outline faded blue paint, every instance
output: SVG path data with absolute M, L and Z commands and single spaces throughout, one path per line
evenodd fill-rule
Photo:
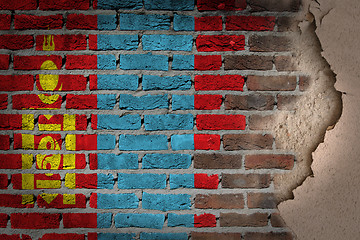
M 115 30 L 117 26 L 116 21 L 116 15 L 97 15 L 97 18 L 98 30 Z
M 97 97 L 97 108 L 101 110 L 112 110 L 114 107 L 116 103 L 116 95 L 114 94 L 98 94 Z
M 172 109 L 175 110 L 193 110 L 194 108 L 194 95 L 172 95 Z
M 142 168 L 147 169 L 187 169 L 190 167 L 191 163 L 191 155 L 187 154 L 146 154 L 142 159 Z
M 143 90 L 189 90 L 191 87 L 191 76 L 185 76 L 187 75 L 179 76 L 163 76 L 165 77 L 150 75 L 143 75 Z
M 158 109 L 156 108 L 163 109 L 167 109 L 169 106 L 168 99 L 168 95 L 150 95 L 150 94 L 138 97 L 136 96 L 125 94 L 120 94 L 120 101 L 119 103 L 120 109 L 133 110 L 145 110 Z
M 170 185 L 170 189 L 185 188 L 194 188 L 194 174 L 170 174 L 169 179 Z
M 118 213 L 120 214 L 116 214 L 114 218 L 115 222 L 115 227 L 118 228 L 127 228 L 132 227 L 147 228 L 162 229 L 165 219 L 165 215 L 161 214 L 134 214 Z
M 170 17 L 166 15 L 156 15 L 152 14 L 146 15 L 134 14 L 128 13 L 130 14 L 120 14 L 120 29 L 123 30 L 169 30 L 170 28 Z
M 127 150 L 132 151 L 137 150 L 135 151 L 142 150 L 166 150 L 168 149 L 167 136 L 165 135 L 120 135 L 119 140 L 119 150 Z
M 142 202 L 142 206 L 144 209 L 159 210 L 163 211 L 176 210 L 189 210 L 191 206 L 191 195 L 185 194 L 149 194 L 145 192 L 143 193 Z
M 142 174 L 134 174 L 118 173 L 118 188 L 121 189 L 165 189 L 166 185 L 166 174 L 152 174 L 148 173 Z
M 98 154 L 97 155 L 97 159 L 98 169 L 108 170 L 127 169 L 138 169 L 138 155 L 133 153 L 124 153 L 119 155 L 113 154 L 106 154 L 100 153 Z
M 186 134 L 182 135 L 172 135 L 171 138 L 171 144 L 172 150 L 176 151 L 179 150 L 194 150 L 194 135 L 192 134 Z
M 142 40 L 142 42 L 143 50 L 148 51 L 162 51 L 166 50 L 173 51 L 192 51 L 193 43 L 193 37 L 190 35 L 143 35 Z
M 177 31 L 195 31 L 195 20 L 193 16 L 184 15 L 180 15 L 176 14 L 174 16 L 174 30 Z
M 195 59 L 194 55 L 173 55 L 172 69 L 175 70 L 194 70 L 194 59 Z

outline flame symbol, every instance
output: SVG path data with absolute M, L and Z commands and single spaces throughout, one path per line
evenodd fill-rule
M 53 35 L 49 35 L 45 36 L 44 34 L 43 50 L 46 51 L 54 51 L 55 49 L 54 37 Z

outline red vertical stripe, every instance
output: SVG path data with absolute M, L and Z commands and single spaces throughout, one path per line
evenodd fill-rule
M 201 215 L 196 215 L 195 213 L 194 220 L 194 226 L 195 228 L 210 227 L 216 227 L 216 216 L 212 214 L 207 214 L 205 213 Z
M 91 116 L 91 125 L 92 129 L 96 130 L 97 128 L 97 121 L 98 123 L 97 115 L 93 114 Z
M 96 210 L 97 206 L 97 193 L 92 193 L 90 197 L 90 206 L 91 208 L 95 208 Z
M 194 137 L 194 142 L 195 150 L 220 150 L 220 135 L 206 134 L 195 134 Z
M 90 90 L 95 90 L 99 89 L 97 87 L 97 75 L 90 75 L 89 78 Z
M 89 154 L 89 161 L 90 169 L 92 170 L 96 170 L 98 167 L 98 161 L 97 154 Z
M 92 50 L 97 50 L 97 35 L 89 35 L 89 49 Z
M 76 174 L 76 188 L 80 188 L 95 189 L 97 188 L 97 174 Z
M 203 174 L 197 173 L 199 174 L 194 174 L 194 184 L 195 188 L 204 189 L 218 189 L 219 179 L 217 174 L 211 175 Z
M 194 98 L 194 106 L 196 110 L 216 110 L 220 109 L 222 102 L 222 95 L 195 95 Z

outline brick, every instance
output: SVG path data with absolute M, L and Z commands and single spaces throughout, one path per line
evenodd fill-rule
M 34 29 L 46 29 L 44 30 L 53 29 L 61 29 L 63 25 L 63 19 L 62 15 L 58 14 L 56 15 L 41 16 L 27 15 L 15 15 L 14 21 L 14 25 L 15 29 L 19 30 Z
M 206 114 L 196 115 L 196 126 L 198 130 L 244 130 L 246 125 L 246 119 L 244 115 L 222 115 Z
M 271 179 L 270 175 L 266 174 L 222 174 L 222 187 L 225 188 L 257 188 L 259 189 L 264 188 L 268 188 L 270 185 Z
M 197 173 L 199 174 L 170 174 L 170 189 L 185 188 L 189 188 L 208 189 L 218 189 L 219 179 L 217 174 L 211 175 L 203 174 Z
M 114 149 L 115 147 L 115 137 L 114 135 L 106 134 L 97 134 L 99 135 L 93 134 L 89 135 L 77 134 L 76 135 L 72 134 L 68 134 L 67 136 L 66 134 L 65 140 L 66 150 L 70 151 L 91 150 L 107 150 Z
M 114 0 L 97 0 L 93 1 L 93 8 L 96 9 L 107 9 L 111 10 L 128 9 L 138 9 L 143 7 L 143 5 L 142 0 L 124 0 L 120 1 Z
M 238 154 L 236 155 L 226 155 L 214 153 L 215 154 L 195 154 L 194 157 L 194 168 L 197 169 L 240 169 L 242 165 L 242 156 Z
M 10 148 L 10 136 L 8 135 L 0 135 L 0 150 L 9 150 Z
M 5 35 L 0 35 L 0 49 L 19 50 L 24 49 L 28 49 L 33 48 L 34 44 L 34 40 L 33 36 L 29 35 L 15 35 L 3 34 Z
M 14 136 L 14 149 L 23 149 L 44 150 L 61 150 L 62 141 L 61 136 L 60 134 L 45 134 L 37 135 L 27 134 L 15 133 Z
M 192 51 L 193 39 L 194 38 L 190 35 L 143 35 L 142 40 L 142 42 L 143 50 L 148 51 L 164 51 L 168 50 L 169 51 Z
M 210 134 L 195 134 L 194 137 L 194 149 L 197 150 L 220 150 L 220 135 Z
M 94 30 L 98 29 L 98 16 L 96 15 L 75 14 L 70 14 L 67 16 L 66 27 L 66 28 L 70 30 L 77 29 L 81 29 Z
M 6 240 L 31 240 L 31 237 L 29 235 L 21 234 L 22 235 L 18 234 L 14 234 L 10 235 L 6 234 L 0 234 L 0 238 Z
M 154 174 L 148 173 L 140 174 L 136 174 L 118 173 L 118 188 L 121 189 L 165 189 L 166 185 L 166 174 Z
M 134 233 L 88 233 L 88 240 L 97 240 L 115 239 L 134 239 L 136 238 L 136 234 Z
M 84 169 L 86 166 L 85 154 L 53 154 L 47 155 L 40 154 L 36 155 L 36 169 L 57 170 L 79 169 Z
M 136 75 L 90 75 L 89 78 L 90 86 L 90 90 L 129 90 L 133 91 L 137 90 L 139 83 L 139 77 Z
M 242 194 L 210 194 L 206 195 L 202 194 L 197 194 L 195 198 L 195 208 L 202 209 L 243 209 L 244 207 L 244 198 Z
M 187 188 L 195 188 L 194 183 L 194 174 L 170 174 L 169 178 L 170 188 L 170 189 Z
M 293 47 L 292 48 L 292 43 L 290 38 L 283 36 L 274 36 L 270 35 L 266 36 L 252 35 L 249 38 L 249 43 L 250 51 L 253 52 L 284 52 L 291 51 Z
M 9 184 L 9 182 L 7 174 L 0 174 L 0 189 L 7 189 L 7 188 Z
M 100 153 L 98 154 L 90 154 L 89 157 L 89 165 L 91 170 L 102 169 L 106 170 L 121 169 L 138 169 L 138 155 L 133 153 L 124 153 L 119 155 L 111 154 L 104 154 Z
M 31 75 L 0 75 L 0 91 L 32 91 L 33 89 L 34 81 L 34 77 Z
M 267 17 L 259 16 L 230 16 L 226 17 L 226 30 L 231 31 L 272 31 L 274 30 L 275 22 L 275 17 L 271 16 L 265 16 Z
M 59 174 L 13 174 L 11 180 L 13 185 L 13 189 L 25 190 L 42 189 L 57 189 L 61 188 L 61 178 Z
M 190 109 L 191 110 L 195 109 L 194 106 L 194 95 L 172 95 L 172 109 L 175 110 L 186 110 Z
M 195 59 L 194 55 L 178 55 L 174 54 L 173 57 L 172 65 L 172 69 L 177 70 L 194 70 L 194 59 Z
M 161 214 L 149 214 L 145 213 L 141 214 L 127 213 L 119 213 L 115 215 L 114 219 L 116 228 L 128 228 L 132 227 L 145 228 L 162 229 L 163 225 L 165 221 L 165 215 Z
M 39 9 L 42 10 L 73 10 L 71 9 L 80 10 L 88 10 L 90 5 L 90 1 L 88 0 L 39 0 Z
M 133 54 L 125 55 L 121 54 L 120 57 L 120 69 L 129 70 L 151 70 L 168 71 L 168 56 L 164 55 L 153 55 L 150 53 L 146 53 L 148 54 Z
M 244 77 L 240 75 L 196 75 L 195 78 L 195 90 L 198 91 L 213 91 L 220 90 L 239 91 L 243 91 L 244 79 Z
M 225 10 L 229 11 L 240 10 L 244 10 L 246 7 L 246 0 L 214 0 L 210 1 L 204 0 L 199 0 L 197 3 L 197 7 L 199 11 L 204 11 Z
M 281 16 L 283 17 L 278 17 L 276 23 L 278 27 L 278 31 L 281 32 L 287 32 L 285 31 L 294 32 L 299 31 L 299 26 L 298 28 L 299 21 L 298 21 L 292 17 L 291 17 Z
M 195 20 L 193 16 L 183 15 L 174 14 L 174 18 L 173 23 L 174 27 L 174 31 L 195 31 Z
M 0 70 L 5 70 L 9 69 L 10 59 L 10 55 L 4 54 L 0 54 Z
M 79 35 L 37 35 L 36 38 L 36 50 L 39 51 L 69 51 L 86 50 L 87 46 L 87 42 L 86 35 L 82 35 L 78 34 Z
M 279 213 L 273 213 L 270 215 L 270 219 L 271 225 L 272 227 L 281 228 L 286 227 L 286 224 L 284 220 Z
M 268 134 L 227 134 L 223 136 L 223 141 L 224 149 L 228 151 L 241 150 L 255 150 L 268 149 L 272 149 L 272 147 L 274 139 L 272 135 Z
M 6 94 L 0 94 L 0 109 L 6 109 L 8 104 L 8 95 Z
M 0 169 L 29 169 L 32 167 L 33 161 L 33 155 L 31 154 L 0 154 Z
M 43 91 L 82 91 L 86 90 L 87 78 L 82 75 L 52 75 L 38 74 L 40 75 L 36 75 L 36 86 L 38 90 Z
M 185 0 L 181 1 L 173 0 L 146 0 L 144 1 L 145 5 L 145 9 L 150 10 L 163 10 L 182 11 L 189 11 L 194 9 L 194 1 L 192 0 Z
M 153 150 L 151 151 L 158 150 L 166 150 L 168 149 L 167 136 L 165 135 L 120 135 L 119 140 L 119 148 L 120 150 L 133 151 L 138 151 L 143 150 L 148 151 Z
M 247 81 L 246 83 L 249 91 L 292 91 L 296 89 L 296 76 L 257 76 L 251 75 L 253 76 L 248 76 Z
M 100 209 L 134 209 L 138 208 L 139 203 L 139 199 L 138 198 L 134 193 L 114 194 L 110 194 L 92 193 L 90 197 L 90 207 Z
M 166 15 L 159 15 L 151 14 L 147 15 L 133 14 L 129 13 L 131 14 L 120 14 L 120 29 L 123 30 L 169 30 L 170 28 L 170 17 Z
M 205 71 L 206 70 L 220 70 L 222 65 L 222 60 L 221 55 L 195 55 L 194 64 L 194 69 L 197 70 Z
M 193 228 L 194 226 L 194 214 L 184 214 L 180 215 L 172 213 L 169 213 L 168 216 L 168 227 L 182 227 Z
M 226 111 L 227 110 L 258 110 L 256 111 L 272 110 L 274 109 L 275 101 L 274 97 L 270 95 L 257 94 L 253 94 L 251 95 L 226 95 L 225 98 L 225 102 L 224 102 Z
M 191 206 L 191 196 L 187 194 L 151 194 L 144 192 L 142 196 L 142 208 L 145 209 L 165 211 L 178 210 L 189 210 Z
M 37 1 L 35 0 L 14 1 L 3 0 L 0 0 L 0 9 L 3 10 L 35 10 L 37 7 Z
M 291 95 L 279 95 L 281 94 L 277 95 L 277 108 L 280 110 L 287 110 L 289 111 L 298 109 L 301 106 L 297 106 L 299 105 L 299 101 L 301 98 L 301 96 Z
M 243 214 L 233 213 L 220 213 L 220 226 L 223 227 L 264 227 L 268 225 L 268 214 L 264 213 Z
M 0 14 L 0 30 L 10 30 L 11 22 L 11 15 L 7 14 Z
M 61 214 L 53 213 L 54 214 L 44 213 L 14 213 L 10 214 L 11 228 L 16 229 L 58 229 L 60 224 Z
M 187 233 L 148 233 L 142 232 L 144 233 L 140 233 L 140 239 L 145 240 L 161 239 L 165 239 L 182 240 L 187 239 L 188 237 Z
M 196 46 L 198 51 L 201 52 L 205 52 L 226 51 L 239 51 L 244 50 L 245 42 L 245 36 L 243 35 L 199 35 L 196 40 Z
M 216 216 L 212 214 L 208 214 L 204 213 L 205 214 L 197 215 L 195 213 L 194 218 L 194 226 L 195 228 L 210 227 L 216 227 Z
M 86 115 L 77 115 L 79 114 L 73 115 L 65 114 L 63 115 L 40 115 L 38 119 L 38 126 L 40 131 L 74 131 L 76 130 L 81 131 L 85 131 L 87 127 L 87 119 Z
M 285 155 L 267 154 L 264 154 L 260 155 L 247 155 L 245 158 L 245 168 L 248 169 L 269 169 L 274 168 L 279 169 L 290 170 L 293 168 L 295 159 L 294 155 Z
M 311 84 L 311 78 L 308 76 L 300 76 L 299 79 L 299 90 L 302 91 L 306 91 L 310 88 Z
M 14 69 L 17 70 L 56 70 L 61 69 L 62 65 L 62 57 L 57 55 L 40 55 L 38 56 L 14 56 Z
M 114 178 L 112 174 L 107 174 L 107 175 L 102 173 L 96 174 L 89 174 L 71 173 L 67 173 L 65 176 L 65 187 L 69 188 L 70 189 L 78 189 L 82 188 L 89 189 L 113 189 L 114 182 Z
M 275 59 L 275 66 L 278 72 L 279 71 L 297 71 L 297 65 L 295 61 L 296 61 L 293 57 L 287 56 L 276 56 Z
M 248 193 L 247 198 L 247 202 L 248 208 L 255 208 L 268 209 L 272 209 L 276 208 L 279 201 L 273 193 Z
M 63 216 L 63 220 L 64 228 L 110 228 L 111 224 L 112 213 L 63 213 L 62 216 Z
M 187 75 L 179 76 L 165 76 L 163 77 L 159 76 L 147 75 L 143 75 L 143 83 L 142 81 L 143 90 L 147 91 L 148 90 L 189 90 L 191 87 L 191 76 L 185 76 Z
M 61 240 L 66 240 L 70 239 L 75 240 L 85 240 L 85 234 L 81 234 L 67 233 L 62 234 L 54 233 L 47 233 L 43 235 L 39 240 L 54 240 L 52 239 Z
M 291 233 L 287 232 L 271 232 L 265 233 L 253 232 L 249 232 L 244 235 L 244 239 L 247 240 L 292 240 L 293 238 Z
M 225 70 L 261 70 L 259 71 L 272 70 L 273 68 L 273 57 L 271 56 L 248 55 L 247 55 L 229 55 L 224 57 L 224 62 Z
M 192 130 L 194 126 L 194 122 L 193 115 L 191 114 L 167 114 L 163 115 L 145 115 L 144 118 L 144 124 L 145 130 L 150 131 L 172 130 Z
M 8 215 L 4 213 L 0 213 L 0 228 L 6 228 L 7 226 L 7 222 L 8 224 L 9 217 Z
M 43 208 L 54 208 L 58 209 L 77 208 L 86 208 L 86 196 L 83 194 L 51 194 L 43 193 L 38 195 L 37 199 L 37 203 L 38 207 Z
M 113 109 L 115 105 L 116 101 L 116 95 L 114 94 L 109 94 L 87 95 L 78 95 L 68 94 L 66 97 L 66 109 L 92 109 L 109 110 Z
M 136 50 L 138 47 L 139 42 L 138 37 L 138 35 L 89 35 L 89 49 L 92 50 Z
M 214 232 L 191 232 L 191 236 L 193 240 L 237 240 L 241 239 L 241 233 L 234 233 L 222 232 L 218 233 Z
M 295 12 L 299 10 L 300 6 L 300 0 L 288 1 L 264 0 L 251 0 L 247 2 L 251 8 L 251 11 L 257 11 L 255 12 L 262 11 L 285 12 Z
M 206 16 L 204 17 L 195 17 L 195 31 L 221 31 L 222 29 L 222 17 L 220 16 Z
M 33 130 L 34 128 L 34 115 L 30 114 L 0 114 L 0 130 Z
M 137 96 L 130 95 L 126 94 L 120 94 L 120 98 L 119 105 L 120 109 L 133 110 L 141 110 L 162 109 L 167 109 L 168 107 L 168 97 L 165 93 L 165 95 L 150 95 L 150 94 L 137 97 Z
M 116 57 L 113 55 L 108 54 L 110 55 L 67 55 L 66 68 L 67 69 L 71 70 L 72 69 L 92 69 L 111 70 L 115 70 L 116 68 Z
M 20 208 L 33 208 L 34 206 L 35 201 L 34 200 L 34 196 L 31 194 L 18 195 L 6 194 L 0 194 L 0 207 Z
M 136 114 L 137 115 L 125 115 L 121 116 L 117 115 L 92 115 L 91 118 L 91 125 L 92 129 L 96 129 L 123 130 L 137 130 L 141 128 L 141 119 L 140 115 Z
M 142 159 L 142 168 L 145 169 L 188 169 L 190 166 L 192 161 L 191 160 L 191 155 L 187 154 L 146 154 Z
M 220 109 L 222 102 L 222 95 L 194 95 L 194 109 L 201 110 L 216 110 Z

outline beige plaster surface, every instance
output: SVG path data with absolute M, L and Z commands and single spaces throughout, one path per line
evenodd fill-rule
M 315 16 L 316 24 L 316 33 L 320 41 L 323 50 L 322 54 L 329 64 L 332 70 L 336 75 L 336 81 L 335 88 L 342 93 L 343 107 L 341 116 L 334 129 L 327 131 L 324 140 L 313 153 L 313 162 L 311 166 L 313 175 L 305 180 L 302 184 L 293 191 L 294 199 L 283 202 L 279 205 L 281 215 L 300 240 L 326 240 L 352 240 L 360 239 L 360 45 L 360 0 L 313 0 L 309 11 Z

